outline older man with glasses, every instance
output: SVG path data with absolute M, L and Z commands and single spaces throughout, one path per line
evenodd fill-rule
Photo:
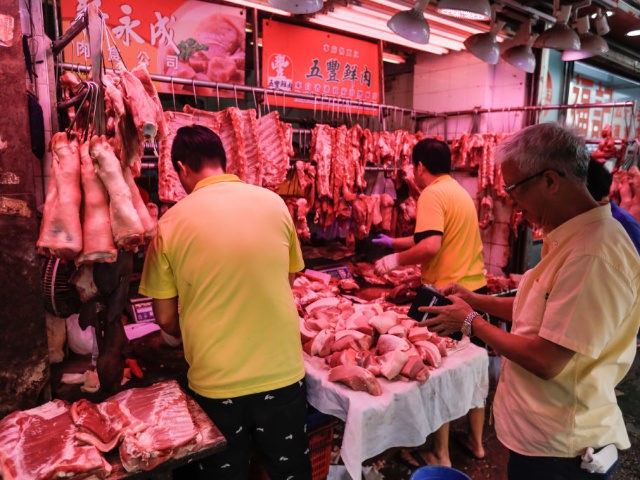
M 608 479 L 612 475 L 617 459 L 617 450 L 629 448 L 630 444 L 614 389 L 628 371 L 636 353 L 635 336 L 640 324 L 640 261 L 630 238 L 612 215 L 609 204 L 601 205 L 592 198 L 586 186 L 589 157 L 583 141 L 572 132 L 556 124 L 548 123 L 529 127 L 517 133 L 498 147 L 497 158 L 508 186 L 503 187 L 528 222 L 542 228 L 545 234 L 541 262 L 523 276 L 516 299 L 479 295 L 454 284 L 442 289 L 454 303 L 445 307 L 422 307 L 423 311 L 438 314 L 425 322 L 434 331 L 444 334 L 461 329 L 480 338 L 505 358 L 494 404 L 495 427 L 498 438 L 510 451 L 508 474 L 510 480 L 550 478 L 555 480 Z M 481 310 L 513 322 L 510 333 L 492 326 L 474 311 Z

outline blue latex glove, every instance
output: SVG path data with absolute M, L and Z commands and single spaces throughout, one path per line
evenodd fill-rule
M 374 244 L 383 246 L 387 248 L 393 248 L 393 246 L 394 238 L 388 236 L 384 234 L 379 234 L 376 238 L 372 239 L 372 243 Z

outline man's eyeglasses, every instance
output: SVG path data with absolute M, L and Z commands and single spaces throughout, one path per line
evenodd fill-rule
M 524 184 L 529 181 L 541 176 L 545 173 L 550 170 L 556 172 L 559 176 L 564 177 L 565 175 L 564 173 L 553 169 L 545 169 L 541 171 L 523 179 L 513 184 L 509 185 L 503 185 L 503 189 L 507 194 L 511 194 L 516 188 Z

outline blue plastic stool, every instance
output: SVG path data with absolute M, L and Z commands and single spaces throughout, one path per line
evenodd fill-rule
M 442 466 L 424 466 L 414 471 L 409 480 L 472 480 L 471 478 L 462 472 L 453 468 Z

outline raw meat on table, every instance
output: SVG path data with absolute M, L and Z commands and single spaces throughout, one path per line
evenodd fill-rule
M 30 410 L 13 412 L 0 421 L 0 476 L 5 480 L 52 480 L 58 478 L 74 477 L 79 479 L 91 477 L 103 479 L 111 473 L 112 467 L 105 460 L 96 447 L 92 445 L 78 445 L 75 436 L 77 429 L 73 422 L 67 404 L 58 399 Z
M 133 434 L 126 434 L 120 446 L 120 457 L 123 465 L 127 471 L 150 470 L 170 458 L 181 455 L 194 449 L 197 443 L 199 434 L 188 408 L 186 396 L 175 381 L 156 383 L 150 387 L 126 390 L 115 395 L 110 399 L 120 403 L 129 410 L 133 419 L 146 425 L 146 429 Z

